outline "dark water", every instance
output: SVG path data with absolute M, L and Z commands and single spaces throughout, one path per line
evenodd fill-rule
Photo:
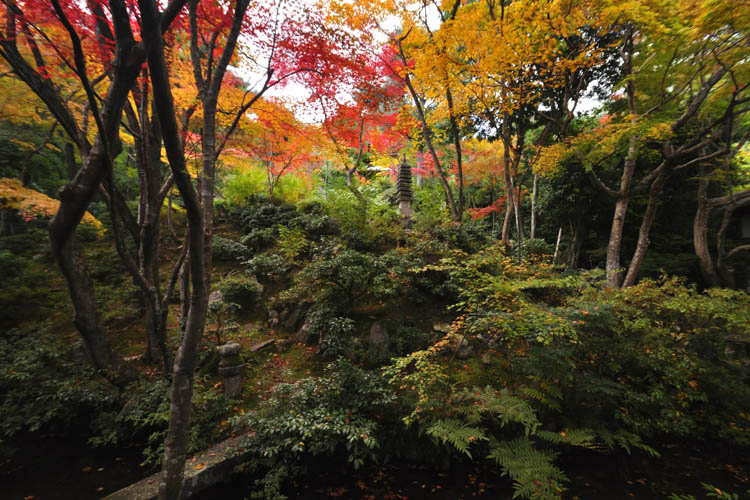
M 139 465 L 142 459 L 140 451 L 131 449 L 121 450 L 93 449 L 87 446 L 85 438 L 41 439 L 34 437 L 3 444 L 2 465 L 0 469 L 0 499 L 7 500 L 92 500 L 101 498 L 148 475 L 151 471 Z M 10 458 L 6 456 L 10 446 L 16 450 Z
M 737 493 L 740 499 L 750 499 L 750 450 L 688 446 L 684 444 L 660 446 L 662 457 L 654 458 L 635 452 L 631 455 L 607 455 L 591 451 L 567 451 L 560 465 L 571 480 L 562 499 L 577 500 L 626 500 L 632 498 L 648 500 L 664 500 L 672 493 L 691 493 L 699 499 L 706 498 L 700 484 L 705 481 L 725 491 Z M 68 500 L 91 500 L 101 498 L 154 472 L 138 465 L 142 459 L 138 450 L 89 449 L 84 440 L 28 439 L 11 459 L 4 458 L 0 474 L 0 500 Z M 354 471 L 334 460 L 319 459 L 318 472 L 308 477 L 298 479 L 298 485 L 290 485 L 285 492 L 292 500 L 353 499 L 428 499 L 435 500 L 512 499 L 512 483 L 491 466 L 477 468 L 470 464 L 454 463 L 449 469 L 437 470 L 404 463 L 396 463 Z M 229 500 L 250 498 L 251 477 L 237 477 L 204 493 L 199 500 Z
M 673 493 L 694 495 L 698 499 L 706 498 L 701 482 L 709 483 L 725 491 L 737 493 L 740 500 L 750 500 L 750 450 L 712 449 L 671 445 L 664 445 L 661 457 L 650 457 L 635 451 L 631 454 L 614 455 L 585 450 L 577 451 L 568 450 L 560 464 L 570 480 L 562 498 L 572 500 L 626 500 L 630 499 L 665 500 Z M 320 500 L 330 498 L 359 499 L 392 499 L 471 500 L 476 499 L 511 500 L 513 496 L 512 482 L 491 466 L 478 468 L 465 464 L 455 464 L 445 472 L 404 464 L 393 464 L 382 467 L 372 467 L 356 472 L 346 469 L 342 464 L 330 463 L 325 472 L 300 481 L 301 485 L 291 486 L 284 492 L 293 500 Z M 253 478 L 240 477 L 228 483 L 215 487 L 201 495 L 200 500 L 249 498 Z

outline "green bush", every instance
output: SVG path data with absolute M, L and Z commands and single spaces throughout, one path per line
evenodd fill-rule
M 324 307 L 319 307 L 309 313 L 308 317 L 310 330 L 319 336 L 320 342 L 321 354 L 325 357 L 331 359 L 344 354 L 344 353 L 355 333 L 355 324 L 352 319 L 345 317 L 337 316 L 334 310 Z
M 230 239 L 218 236 L 214 236 L 213 241 L 212 254 L 215 259 L 228 261 L 237 260 L 242 260 L 247 258 L 249 253 L 248 248 L 243 244 Z
M 388 419 L 394 414 L 395 396 L 380 376 L 362 370 L 342 360 L 328 366 L 324 377 L 306 378 L 292 384 L 283 383 L 276 386 L 270 398 L 262 403 L 256 411 L 234 419 L 235 425 L 256 431 L 242 445 L 251 452 L 254 458 L 253 467 L 265 471 L 267 476 L 255 483 L 255 488 L 262 488 L 252 496 L 259 498 L 284 498 L 284 489 L 291 490 L 310 470 L 311 458 L 324 459 L 327 464 L 334 458 L 343 458 L 356 468 L 375 459 L 381 439 L 387 439 Z
M 93 435 L 88 442 L 95 446 L 144 446 L 144 464 L 157 465 L 162 461 L 169 417 L 169 383 L 163 380 L 142 380 L 127 386 L 122 403 L 97 415 L 93 423 Z M 233 403 L 205 380 L 199 377 L 195 380 L 187 454 L 195 454 L 225 436 L 226 430 L 216 424 L 228 416 Z
M 284 226 L 279 227 L 278 247 L 278 251 L 288 262 L 294 262 L 300 255 L 304 254 L 308 247 L 308 242 L 302 229 L 296 225 Z
M 240 172 L 229 175 L 225 180 L 222 192 L 222 197 L 229 209 L 246 206 L 253 203 L 266 196 L 266 179 L 264 170 L 253 168 L 249 168 L 244 172 Z
M 542 239 L 536 238 L 534 239 L 527 239 L 522 241 L 522 254 L 524 258 L 533 259 L 538 259 L 547 256 L 552 256 L 554 253 L 554 246 Z
M 750 445 L 750 373 L 742 363 L 726 357 L 725 352 L 728 338 L 750 343 L 750 296 L 741 292 L 717 289 L 701 293 L 676 279 L 665 278 L 659 281 L 645 280 L 633 287 L 607 293 L 589 289 L 571 302 L 565 316 L 577 325 L 581 344 L 575 352 L 576 378 L 569 387 L 571 410 L 577 409 L 581 418 L 595 419 L 601 423 L 610 422 L 644 437 L 672 436 L 714 440 L 718 438 L 737 444 Z
M 241 244 L 252 251 L 260 251 L 276 242 L 277 232 L 276 227 L 268 227 L 270 228 L 255 229 L 241 238 Z
M 360 306 L 376 300 L 381 301 L 391 297 L 395 294 L 398 284 L 392 280 L 389 269 L 384 258 L 351 250 L 345 250 L 328 259 L 316 261 L 305 267 L 296 277 L 296 283 L 294 287 L 281 294 L 281 300 L 287 302 L 295 302 L 304 297 L 310 297 L 321 307 L 327 307 L 334 311 L 346 312 L 356 305 Z
M 0 442 L 21 432 L 34 432 L 64 435 L 72 425 L 80 423 L 87 416 L 113 404 L 117 398 L 116 392 L 98 376 L 86 361 L 82 350 L 75 350 L 63 344 L 61 336 L 47 327 L 41 327 L 33 332 L 16 329 L 6 330 L 0 338 L 0 388 Z
M 227 304 L 234 304 L 241 310 L 247 310 L 253 308 L 260 298 L 264 287 L 259 283 L 255 277 L 241 274 L 235 274 L 227 277 L 220 281 L 217 285 L 217 290 L 221 292 L 222 301 Z
M 283 278 L 292 269 L 292 264 L 284 259 L 282 256 L 274 253 L 260 254 L 255 256 L 247 262 L 248 272 L 257 276 L 261 279 L 267 281 L 277 281 Z
M 229 212 L 229 217 L 232 222 L 248 234 L 261 229 L 274 228 L 279 225 L 287 225 L 295 219 L 297 215 L 295 206 L 290 204 L 278 204 L 269 202 L 259 204 L 251 205 L 233 209 Z

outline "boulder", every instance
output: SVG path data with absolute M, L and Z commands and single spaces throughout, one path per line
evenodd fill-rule
M 319 334 L 312 331 L 311 320 L 306 320 L 297 332 L 294 338 L 295 342 L 308 345 L 313 345 L 317 343 L 319 339 Z
M 276 339 L 268 339 L 270 340 L 263 341 L 250 347 L 250 352 L 256 352 L 266 348 L 276 343 Z
M 305 302 L 299 302 L 292 311 L 289 315 L 284 322 L 284 326 L 287 330 L 292 331 L 296 329 L 304 318 L 310 303 Z

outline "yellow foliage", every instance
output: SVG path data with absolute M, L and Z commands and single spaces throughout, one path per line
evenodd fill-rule
M 32 220 L 41 217 L 53 217 L 59 208 L 60 202 L 46 195 L 35 190 L 24 187 L 20 180 L 11 178 L 0 178 L 0 209 L 5 209 L 18 210 L 21 216 L 26 220 Z M 100 233 L 104 232 L 103 224 L 90 213 L 86 212 L 83 217 L 82 222 L 98 229 Z

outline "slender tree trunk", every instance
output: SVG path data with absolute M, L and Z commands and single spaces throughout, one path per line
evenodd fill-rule
M 531 202 L 531 211 L 530 234 L 530 239 L 535 239 L 536 233 L 536 209 L 538 190 L 538 175 L 534 174 L 533 180 L 533 184 Z
M 583 243 L 585 226 L 583 221 L 583 217 L 579 216 L 576 220 L 575 224 L 572 228 L 572 235 L 570 247 L 567 254 L 567 266 L 571 268 L 577 268 L 579 262 L 580 254 Z
M 709 249 L 708 238 L 708 226 L 709 220 L 712 210 L 708 200 L 708 192 L 709 180 L 705 174 L 705 169 L 701 168 L 697 197 L 698 204 L 693 225 L 693 240 L 695 252 L 699 262 L 699 267 L 703 278 L 709 286 L 721 286 L 721 280 L 717 272 Z
M 204 332 L 208 300 L 204 259 L 204 217 L 200 200 L 192 185 L 191 179 L 187 170 L 168 77 L 160 26 L 160 15 L 155 0 L 139 0 L 142 23 L 143 42 L 146 50 L 154 91 L 155 102 L 164 139 L 164 144 L 175 181 L 185 203 L 187 216 L 192 288 L 190 307 L 183 340 L 175 358 L 171 395 L 170 414 L 161 479 L 159 486 L 159 499 L 164 500 L 175 500 L 181 497 L 185 459 L 187 450 L 194 376 L 194 371 L 197 365 L 198 349 Z
M 458 222 L 460 222 L 460 218 L 458 209 L 454 199 L 453 193 L 434 146 L 432 139 L 432 131 L 427 122 L 426 117 L 422 103 L 412 83 L 410 75 L 407 73 L 404 77 L 404 81 L 410 93 L 423 129 L 423 135 L 429 151 L 432 158 L 442 186 L 443 186 L 446 202 L 451 212 L 452 217 Z M 398 46 L 401 59 L 405 66 L 408 67 L 407 60 L 399 40 Z
M 510 249 L 510 216 L 515 213 L 515 199 L 513 185 L 511 177 L 511 152 L 505 137 L 510 133 L 505 131 L 508 126 L 504 121 L 502 126 L 503 142 L 504 147 L 503 158 L 503 171 L 506 190 L 506 212 L 503 225 L 502 240 L 506 250 Z
M 636 133 L 632 133 L 629 139 L 628 148 L 624 162 L 623 170 L 618 191 L 615 200 L 615 207 L 608 244 L 605 264 L 607 283 L 608 288 L 619 288 L 622 278 L 622 271 L 620 261 L 620 254 L 625 218 L 631 195 L 632 179 L 636 168 L 638 151 L 640 139 Z M 637 124 L 634 75 L 632 65 L 633 47 L 633 35 L 630 27 L 622 52 L 627 75 L 631 78 L 626 85 L 626 91 L 629 112 L 631 116 L 631 124 L 634 128 Z
M 457 119 L 455 115 L 452 93 L 449 86 L 446 87 L 446 97 L 449 109 L 451 130 L 456 154 L 457 183 L 458 185 L 458 204 L 456 208 L 456 217 L 458 222 L 462 223 L 465 204 L 462 155 L 461 140 L 460 132 Z
M 557 264 L 559 255 L 559 251 L 562 235 L 562 227 L 560 227 L 558 233 L 558 235 L 556 241 L 555 248 L 553 256 L 553 264 Z
M 656 213 L 663 189 L 669 176 L 668 169 L 668 165 L 664 164 L 652 183 L 649 194 L 646 211 L 643 217 L 639 232 L 636 248 L 624 280 L 622 286 L 626 287 L 634 285 L 647 250 L 649 245 L 649 235 Z
M 204 264 L 206 280 L 210 283 L 212 260 L 212 235 L 214 220 L 213 208 L 216 172 L 216 112 L 218 95 L 208 95 L 203 102 L 203 130 L 201 136 L 202 166 L 201 189 L 201 203 L 203 210 L 203 226 L 205 234 L 204 251 Z

